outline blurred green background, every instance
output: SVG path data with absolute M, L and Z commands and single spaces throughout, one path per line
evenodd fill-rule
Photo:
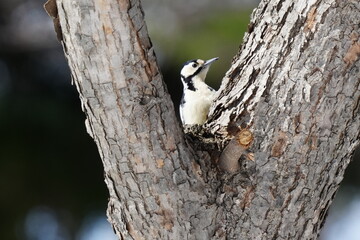
M 0 5 L 0 193 L 0 239 L 9 240 L 17 239 L 34 240 L 105 240 L 116 239 L 105 215 L 108 193 L 103 178 L 103 168 L 95 144 L 86 132 L 84 124 L 85 117 L 81 110 L 79 99 L 75 87 L 71 85 L 69 70 L 59 43 L 55 38 L 52 22 L 42 8 L 44 0 L 1 0 Z M 208 59 L 214 57 L 221 57 L 211 68 L 207 78 L 210 85 L 217 88 L 240 44 L 248 23 L 250 14 L 259 1 L 236 1 L 232 0 L 218 1 L 177 1 L 143 0 L 148 27 L 166 83 L 177 110 L 182 91 L 179 72 L 184 61 L 196 58 Z M 360 239 L 360 227 L 359 160 L 351 162 L 344 182 L 332 208 L 322 238 L 327 240 L 340 239 Z

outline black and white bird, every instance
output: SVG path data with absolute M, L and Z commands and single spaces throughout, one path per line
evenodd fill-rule
M 180 104 L 180 114 L 181 120 L 183 125 L 192 124 L 202 124 L 206 121 L 210 106 L 213 102 L 216 91 L 205 83 L 205 79 L 208 71 L 211 64 L 219 58 L 217 57 L 206 61 L 199 59 L 187 61 L 184 65 L 181 71 L 181 80 L 184 86 L 183 95 Z

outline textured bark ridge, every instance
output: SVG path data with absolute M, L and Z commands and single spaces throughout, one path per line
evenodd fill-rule
M 105 168 L 105 179 L 110 195 L 108 211 L 109 220 L 120 238 L 129 239 L 186 239 L 188 233 L 203 239 L 208 234 L 207 227 L 212 225 L 216 211 L 216 205 L 208 206 L 206 195 L 210 195 L 210 190 L 203 180 L 197 158 L 206 160 L 205 155 L 200 158 L 185 143 L 181 129 L 176 119 L 173 105 L 164 85 L 157 66 L 154 53 L 143 18 L 143 13 L 138 1 L 94 1 L 82 0 L 76 1 L 58 0 L 57 4 L 63 35 L 64 50 L 70 66 L 75 84 L 79 92 L 83 109 L 87 116 L 87 130 L 97 144 Z M 198 233 L 195 227 L 204 229 Z
M 360 53 L 359 26 L 360 3 L 355 1 L 262 1 L 258 9 L 254 11 L 250 25 L 240 52 L 234 59 L 231 69 L 227 72 L 217 100 L 211 111 L 208 130 L 217 133 L 230 123 L 249 128 L 255 134 L 254 143 L 250 149 L 254 152 L 255 172 L 245 194 L 225 197 L 232 204 L 226 219 L 227 225 L 233 226 L 233 236 L 239 239 L 311 239 L 316 238 L 332 199 L 343 177 L 344 172 L 359 141 L 360 118 L 359 111 L 360 92 L 359 57 Z M 244 202 L 248 205 L 243 209 L 236 206 L 236 202 Z M 234 210 L 238 213 L 239 218 L 233 222 Z M 232 189 L 237 185 L 231 182 Z
M 315 239 L 354 149 L 359 141 L 360 116 L 359 61 L 359 1 L 293 1 L 289 0 L 263 1 L 254 12 L 243 44 L 224 80 L 206 126 L 200 131 L 207 131 L 204 135 L 218 136 L 221 142 L 246 131 L 251 138 L 238 152 L 235 141 L 227 148 L 239 155 L 239 165 L 225 163 L 232 157 L 224 152 L 211 157 L 203 152 L 195 152 L 187 143 L 174 113 L 174 107 L 163 83 L 147 31 L 139 0 L 80 0 L 76 1 L 56 0 L 65 53 L 87 118 L 86 126 L 97 145 L 104 165 L 105 179 L 110 195 L 108 210 L 108 218 L 120 239 Z M 218 170 L 215 159 L 217 155 L 225 165 L 234 173 Z

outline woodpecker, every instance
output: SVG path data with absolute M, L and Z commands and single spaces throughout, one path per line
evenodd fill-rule
M 218 60 L 218 57 L 205 61 L 200 59 L 187 61 L 184 65 L 180 73 L 183 86 L 183 95 L 180 104 L 180 114 L 181 120 L 183 125 L 190 124 L 202 124 L 206 121 L 210 106 L 213 102 L 216 91 L 205 83 L 205 79 L 210 66 L 214 61 Z

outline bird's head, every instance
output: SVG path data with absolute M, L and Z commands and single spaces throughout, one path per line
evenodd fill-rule
M 200 59 L 192 60 L 186 62 L 183 67 L 180 73 L 181 75 L 181 79 L 186 82 L 186 79 L 192 79 L 195 77 L 201 81 L 205 81 L 206 75 L 208 71 L 210 66 L 214 61 L 218 60 L 218 57 L 217 57 L 205 61 Z

